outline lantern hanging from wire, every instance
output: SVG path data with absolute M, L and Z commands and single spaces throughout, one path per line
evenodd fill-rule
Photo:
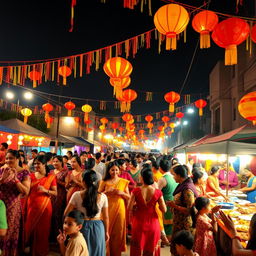
M 52 122 L 53 124 L 54 118 L 49 115 L 45 118 L 45 122 L 47 123 L 47 128 L 50 129 Z
M 163 115 L 162 120 L 164 123 L 164 124 L 165 129 L 168 125 L 169 120 L 170 122 L 170 118 L 168 116 L 164 116 Z
M 49 103 L 45 103 L 47 104 L 42 105 L 42 108 L 45 112 L 45 118 L 47 118 L 48 117 L 50 112 L 53 111 L 53 106 Z
M 64 106 L 68 111 L 67 115 L 70 116 L 71 116 L 73 108 L 74 110 L 76 106 L 73 102 L 69 101 L 65 103 Z
M 252 27 L 251 32 L 251 38 L 254 43 L 256 43 L 256 24 Z
M 106 128 L 106 124 L 107 124 L 109 120 L 105 117 L 104 117 L 100 119 L 100 121 L 104 127 L 104 130 Z
M 32 110 L 28 108 L 23 108 L 21 111 L 21 113 L 24 117 L 24 123 L 27 124 L 28 118 L 28 117 L 32 115 Z
M 120 126 L 118 129 L 120 133 L 121 136 L 124 130 L 124 128 Z
M 116 131 L 119 127 L 119 123 L 115 122 L 113 122 L 111 126 L 112 126 L 112 128 L 114 131 L 114 135 L 116 135 Z
M 90 105 L 86 104 L 81 107 L 83 108 L 81 108 L 84 113 L 84 122 L 88 120 L 89 118 L 89 114 L 92 110 L 92 107 Z
M 63 85 L 66 85 L 67 83 L 67 77 L 71 75 L 72 72 L 70 67 L 69 67 L 65 65 L 60 67 L 59 67 L 58 71 L 59 75 L 61 75 L 63 78 Z
M 157 30 L 162 34 L 166 36 L 166 50 L 171 50 L 169 49 L 175 50 L 177 47 L 177 36 L 186 29 L 187 26 L 189 21 L 189 15 L 187 11 L 183 6 L 176 4 L 168 4 L 159 8 L 155 14 L 154 19 L 154 23 Z
M 139 134 L 141 139 L 143 140 L 144 138 L 144 134 L 145 132 L 142 128 L 140 131 L 139 129 Z
M 136 100 L 137 96 L 137 95 L 136 91 L 129 89 L 125 90 L 124 90 L 122 94 L 122 97 L 126 105 L 125 111 L 123 112 L 129 112 L 131 108 L 131 102 L 135 100 Z
M 28 77 L 32 80 L 33 84 L 33 88 L 36 88 L 37 86 L 38 81 L 41 79 L 41 73 L 39 71 L 33 70 L 28 73 Z
M 176 116 L 179 120 L 181 123 L 181 119 L 184 117 L 184 113 L 180 112 L 178 112 L 177 111 Z
M 196 14 L 193 19 L 192 24 L 193 27 L 196 32 L 200 33 L 200 47 L 201 49 L 210 47 L 210 34 L 218 23 L 218 16 L 213 11 L 205 10 Z
M 74 119 L 76 126 L 76 128 L 79 128 L 79 124 L 81 120 L 81 118 L 79 117 L 75 117 Z
M 171 122 L 169 126 L 171 128 L 171 132 L 174 133 L 175 123 Z
M 203 108 L 206 107 L 207 103 L 205 100 L 201 99 L 200 99 L 195 102 L 195 106 L 199 109 L 199 116 L 202 116 L 203 114 Z
M 171 92 L 166 93 L 164 97 L 164 98 L 167 103 L 169 103 L 169 112 L 172 113 L 173 113 L 175 109 L 174 108 L 174 104 L 178 102 L 180 99 L 180 95 L 177 93 L 173 91 L 169 91 Z
M 149 133 L 152 134 L 152 129 L 154 125 L 153 123 L 148 123 L 147 126 L 148 130 L 149 128 Z
M 229 18 L 225 20 L 222 21 L 216 25 L 213 31 L 212 36 L 213 41 L 220 47 L 225 48 L 225 65 L 232 65 L 237 64 L 237 46 L 239 45 L 246 40 L 250 32 L 250 28 L 247 22 L 242 19 L 233 17 L 235 18 Z
M 110 78 L 110 84 L 114 87 L 114 91 L 113 94 L 117 97 L 123 96 L 122 95 L 123 89 L 127 88 L 130 84 L 131 83 L 131 79 L 128 75 L 128 77 L 121 78 L 121 79 L 120 83 L 116 83 L 116 78 Z
M 238 110 L 241 116 L 246 119 L 252 122 L 254 126 L 255 124 L 256 126 L 256 91 L 252 92 L 251 92 L 243 96 L 240 100 L 238 106 Z

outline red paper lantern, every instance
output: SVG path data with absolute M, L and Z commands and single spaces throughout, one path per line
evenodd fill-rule
M 119 127 L 120 134 L 122 135 L 122 133 L 124 130 L 124 128 L 123 127 Z
M 81 121 L 80 117 L 75 117 L 74 120 L 76 124 L 76 128 L 80 127 L 79 126 L 80 121 Z
M 184 113 L 180 112 L 177 112 L 176 115 L 176 117 L 180 119 L 180 120 L 184 117 Z
M 131 82 L 131 78 L 129 77 L 123 77 L 125 78 L 121 78 L 121 81 L 117 83 L 116 82 L 116 78 L 110 78 L 110 83 L 114 88 L 114 95 L 116 95 L 116 97 L 122 96 L 123 89 L 127 88 L 130 84 Z
M 64 66 L 59 67 L 58 71 L 59 75 L 61 75 L 63 78 L 63 85 L 66 85 L 67 81 L 67 77 L 71 75 L 72 72 L 70 68 L 69 67 L 64 65 Z
M 53 111 L 53 106 L 49 103 L 45 103 L 47 104 L 42 105 L 42 108 L 45 112 L 45 117 L 46 119 L 49 115 L 49 112 Z
M 119 127 L 119 123 L 116 122 L 112 123 L 111 127 L 112 125 L 112 129 L 114 129 L 114 134 L 116 134 L 116 129 L 120 128 Z
M 225 65 L 232 65 L 237 64 L 237 46 L 246 40 L 250 32 L 249 24 L 242 19 L 238 18 L 229 18 L 227 19 L 222 21 L 216 25 L 214 29 L 212 34 L 212 38 L 217 45 L 223 48 L 225 48 Z
M 166 129 L 167 125 L 167 124 L 170 120 L 171 119 L 167 116 L 163 116 L 162 119 L 163 123 L 164 121 L 165 127 Z
M 203 114 L 203 108 L 206 107 L 207 103 L 205 100 L 201 99 L 200 99 L 195 102 L 195 106 L 199 109 L 199 116 L 202 116 Z
M 149 123 L 148 122 L 147 127 L 149 130 L 150 135 L 152 133 L 152 129 L 154 125 L 152 124 L 154 123 Z
M 251 32 L 251 38 L 254 43 L 256 43 L 256 24 L 252 27 Z
M 177 103 L 180 99 L 180 95 L 177 93 L 173 91 L 169 91 L 171 92 L 166 93 L 164 97 L 165 101 L 169 103 L 169 112 L 173 113 L 174 111 L 174 104 Z
M 158 129 L 160 132 L 164 130 L 164 126 L 158 126 Z
M 50 129 L 52 122 L 53 124 L 54 118 L 50 116 L 48 116 L 45 118 L 45 122 L 47 123 L 47 128 Z
M 153 116 L 149 115 L 148 114 L 145 118 L 145 120 L 149 123 L 153 121 Z
M 69 101 L 70 102 L 66 102 L 64 105 L 64 106 L 68 111 L 67 115 L 70 116 L 71 116 L 72 110 L 75 109 L 76 106 L 73 102 Z
M 127 113 L 122 116 L 122 120 L 125 122 L 128 122 L 132 120 L 133 118 L 133 116 L 131 114 Z
M 213 31 L 213 30 L 218 23 L 218 16 L 212 11 L 204 10 L 195 15 L 193 19 L 192 24 L 193 27 L 196 32 L 200 33 L 200 48 L 209 48 L 210 46 L 210 32 Z
M 104 117 L 100 119 L 100 121 L 104 127 L 104 131 L 105 130 L 106 124 L 107 124 L 109 120 L 106 118 Z
M 35 70 L 33 70 L 28 73 L 28 77 L 33 81 L 33 88 L 36 88 L 37 87 L 37 83 L 40 79 L 41 77 L 41 73 Z
M 129 89 L 125 90 L 124 90 L 122 94 L 122 97 L 126 104 L 126 107 L 125 112 L 129 112 L 131 107 L 131 102 L 135 100 L 137 98 L 137 94 L 136 91 Z

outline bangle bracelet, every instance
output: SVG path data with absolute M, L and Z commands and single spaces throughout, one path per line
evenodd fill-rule
M 238 236 L 234 236 L 232 239 L 232 240 L 235 239 L 239 240 L 241 243 L 241 238 Z
M 15 180 L 16 185 L 18 183 L 20 183 L 20 180 Z

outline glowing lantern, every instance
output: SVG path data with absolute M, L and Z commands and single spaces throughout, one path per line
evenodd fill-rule
M 47 103 L 43 105 L 42 104 L 42 108 L 45 112 L 45 118 L 48 118 L 49 114 L 49 112 L 53 111 L 53 106 L 49 103 Z
M 70 102 L 66 102 L 64 105 L 64 106 L 68 111 L 67 115 L 70 116 L 71 116 L 72 110 L 75 109 L 76 106 L 73 102 L 69 101 Z
M 107 60 L 103 67 L 105 73 L 111 78 L 112 78 L 111 83 L 112 86 L 114 86 L 114 94 L 122 85 L 122 79 L 129 76 L 131 74 L 132 70 L 132 66 L 130 62 L 123 58 L 119 57 L 115 57 Z
M 124 77 L 123 79 L 122 77 L 120 83 L 116 83 L 116 78 L 110 78 L 110 83 L 114 88 L 114 95 L 116 95 L 116 97 L 122 96 L 123 89 L 128 87 L 129 86 L 131 82 L 131 78 L 129 77 Z
M 116 129 L 120 128 L 119 127 L 119 123 L 114 122 L 113 124 L 112 122 L 112 129 L 114 129 L 114 134 L 116 134 Z
M 90 105 L 86 104 L 81 107 L 83 108 L 81 108 L 84 113 L 84 121 L 87 121 L 89 118 L 89 114 L 92 110 L 92 107 Z
M 183 117 L 184 117 L 184 113 L 180 112 L 176 113 L 176 116 L 179 120 L 180 122 Z
M 70 68 L 69 67 L 64 65 L 64 66 L 59 67 L 58 71 L 59 75 L 61 75 L 63 78 L 63 85 L 66 85 L 67 81 L 67 77 L 71 75 L 71 73 L 72 73 Z
M 84 120 L 84 122 L 86 125 L 86 130 L 90 129 L 89 128 L 89 124 L 91 123 L 91 120 L 89 118 L 88 120 Z
M 101 133 L 104 133 L 105 131 L 105 126 L 104 125 L 100 125 L 99 128 L 101 131 Z
M 53 124 L 54 118 L 50 116 L 48 116 L 45 118 L 45 122 L 47 123 L 47 128 L 50 129 L 52 122 Z
M 153 116 L 149 115 L 148 114 L 145 118 L 145 120 L 149 123 L 153 121 Z
M 237 46 L 246 40 L 250 32 L 249 24 L 242 19 L 238 18 L 229 18 L 227 19 L 222 21 L 216 25 L 214 29 L 212 34 L 212 38 L 217 45 L 223 48 L 225 48 L 225 65 L 232 65 L 237 64 Z
M 213 31 L 213 30 L 218 23 L 218 16 L 212 11 L 204 10 L 195 15 L 193 19 L 192 24 L 193 27 L 196 32 L 200 33 L 200 48 L 209 48 L 210 46 L 210 32 Z
M 131 106 L 131 102 L 135 100 L 137 98 L 137 94 L 134 90 L 128 89 L 126 90 L 124 90 L 122 95 L 123 99 L 124 100 L 126 104 L 126 108 L 125 111 L 128 112 L 130 111 Z
M 21 110 L 21 113 L 24 117 L 24 123 L 27 123 L 28 119 L 28 117 L 32 115 L 32 110 L 28 108 L 25 108 Z
M 247 94 L 240 99 L 238 106 L 238 110 L 241 116 L 246 119 L 250 121 L 252 121 L 253 125 L 256 125 L 256 91 Z
M 154 123 L 149 123 L 148 122 L 147 127 L 149 130 L 150 135 L 152 133 L 152 129 L 154 125 L 152 124 Z
M 33 70 L 28 73 L 28 77 L 33 81 L 33 87 L 34 89 L 37 85 L 37 82 L 40 80 L 41 76 L 40 72 L 36 71 L 37 70 Z
M 122 134 L 124 130 L 124 128 L 123 127 L 119 127 L 120 134 L 122 135 Z
M 79 126 L 80 121 L 81 121 L 80 117 L 75 117 L 74 120 L 76 124 L 76 128 L 80 127 Z
M 171 122 L 173 123 L 170 123 L 169 127 L 171 128 L 171 132 L 173 133 L 174 132 L 175 124 L 176 123 Z
M 132 120 L 133 118 L 133 116 L 131 114 L 127 113 L 122 116 L 122 120 L 125 122 L 128 122 Z
M 139 134 L 142 140 L 144 137 L 144 133 L 146 132 L 142 129 L 143 130 L 139 130 Z
M 166 129 L 167 125 L 167 124 L 170 120 L 171 119 L 167 116 L 163 116 L 162 119 L 163 123 L 164 121 L 165 127 Z
M 106 127 L 106 123 L 107 124 L 109 120 L 108 119 L 104 117 L 105 118 L 101 118 L 100 121 L 104 127 L 104 131 Z
M 160 132 L 164 130 L 164 126 L 158 126 L 158 129 Z
M 207 103 L 205 100 L 201 99 L 200 99 L 195 102 L 195 106 L 199 109 L 199 116 L 202 116 L 203 114 L 203 108 L 206 107 Z
M 254 25 L 251 30 L 251 38 L 254 43 L 256 43 L 256 25 Z
M 178 102 L 180 99 L 180 95 L 177 93 L 173 91 L 169 91 L 171 92 L 166 93 L 164 97 L 165 101 L 169 103 L 169 112 L 172 113 L 174 112 L 174 104 Z
M 177 47 L 177 35 L 184 31 L 186 28 L 188 24 L 189 20 L 189 15 L 185 8 L 179 5 L 175 4 L 167 4 L 158 9 L 154 17 L 154 23 L 156 27 L 157 30 L 162 34 L 166 35 L 166 50 L 171 50 L 169 49 L 175 50 Z

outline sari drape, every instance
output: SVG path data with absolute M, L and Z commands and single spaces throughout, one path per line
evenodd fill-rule
M 122 197 L 115 195 L 108 195 L 108 201 L 109 207 L 108 205 L 109 217 L 109 231 L 110 239 L 107 248 L 107 256 L 120 256 L 122 252 L 126 251 L 126 212 L 125 201 Z M 106 191 L 112 188 L 117 189 L 124 192 L 129 183 L 129 181 L 125 179 L 120 178 L 116 184 L 110 184 L 104 180 L 101 184 L 102 189 L 104 186 Z
M 69 201 L 74 193 L 81 190 L 83 189 L 75 183 L 71 181 L 73 180 L 77 180 L 75 181 L 80 182 L 82 183 L 83 179 L 82 176 L 83 172 L 80 173 L 75 176 L 71 173 L 73 172 L 72 171 L 68 172 L 67 177 L 66 186 L 70 184 L 72 185 L 68 188 L 67 193 L 67 197 L 66 199 L 67 205 Z
M 54 174 L 50 174 L 46 177 L 40 179 L 36 179 L 34 172 L 31 176 L 31 189 L 30 194 L 27 201 L 27 213 L 25 227 L 25 234 L 26 238 L 25 240 L 26 244 L 32 242 L 32 256 L 45 256 L 48 254 L 49 246 L 48 238 L 49 238 L 50 229 L 52 213 L 52 206 L 50 198 L 47 194 L 38 190 L 39 185 L 43 186 L 45 189 L 49 190 L 51 186 L 56 186 L 56 178 Z

